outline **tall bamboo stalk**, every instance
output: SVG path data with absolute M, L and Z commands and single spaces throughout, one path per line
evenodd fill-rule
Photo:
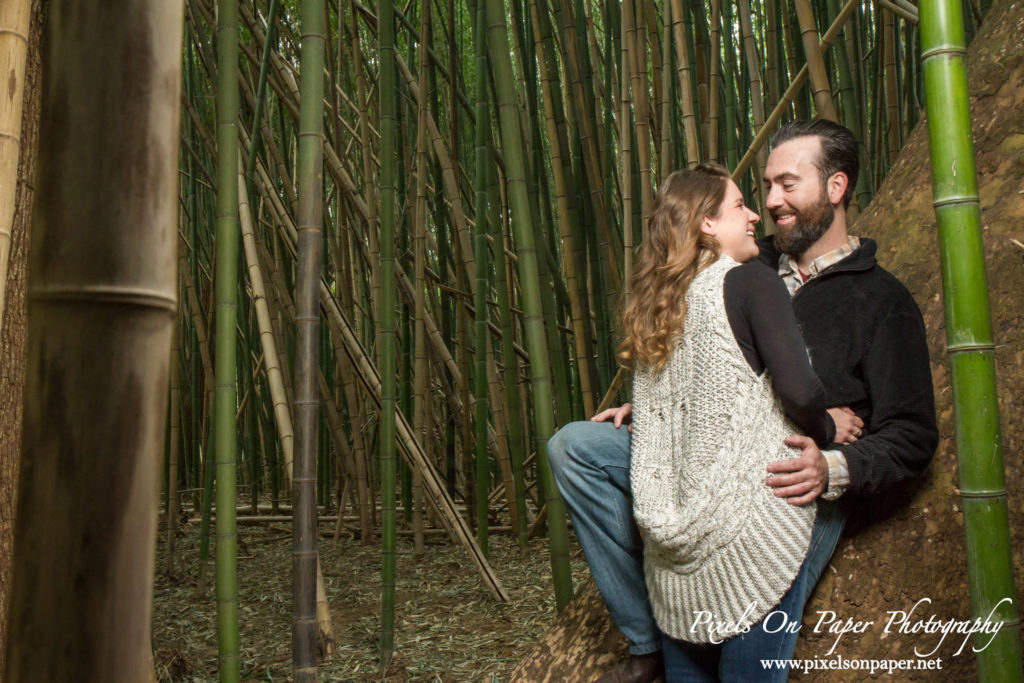
M 0 7 L 0 74 L 6 75 L 4 93 L 0 98 L 0 321 L 3 316 L 7 275 L 15 208 L 25 77 L 31 4 L 31 0 L 6 0 Z
M 37 186 L 38 201 L 31 236 L 27 378 L 7 653 L 7 681 L 89 680 L 121 682 L 154 680 L 150 628 L 160 471 L 167 414 L 168 363 L 174 326 L 182 10 L 181 2 L 80 3 L 57 0 L 49 4 Z M 75 398 L 84 386 L 96 392 L 86 402 Z M 104 491 L 104 505 L 96 506 L 96 491 Z
M 314 683 L 317 679 L 316 623 L 317 527 L 316 475 L 319 407 L 317 379 L 319 375 L 319 290 L 321 267 L 322 225 L 323 141 L 322 137 L 325 24 L 323 0 L 302 0 L 301 93 L 298 170 L 298 241 L 296 254 L 298 274 L 295 292 L 296 316 L 296 352 L 295 375 L 296 447 L 293 475 L 293 617 L 292 641 L 293 673 L 297 682 Z
M 394 645 L 395 541 L 395 507 L 396 449 L 395 420 L 397 393 L 395 372 L 396 328 L 395 317 L 396 297 L 394 235 L 394 209 L 395 193 L 394 176 L 395 142 L 394 133 L 397 108 L 395 75 L 394 12 L 390 2 L 382 2 L 378 14 L 378 29 L 380 76 L 381 146 L 380 209 L 380 257 L 381 281 L 380 314 L 381 344 L 380 348 L 381 394 L 380 459 L 381 473 L 382 599 L 381 657 L 382 669 L 386 670 Z
M 215 287 L 216 293 L 215 337 L 214 450 L 216 465 L 216 588 L 218 615 L 219 674 L 222 683 L 240 681 L 239 654 L 236 515 L 236 459 L 237 455 L 236 402 L 236 335 L 239 231 L 237 217 L 238 133 L 239 95 L 236 72 L 238 56 L 238 4 L 230 0 L 218 0 L 217 172 L 216 269 Z
M 520 281 L 523 291 L 524 320 L 531 363 L 531 374 L 538 453 L 538 469 L 547 500 L 552 573 L 557 605 L 561 610 L 572 598 L 572 580 L 568 557 L 568 540 L 564 505 L 554 484 L 546 454 L 546 442 L 554 432 L 551 389 L 541 306 L 533 228 L 531 222 L 522 155 L 523 146 L 517 111 L 505 16 L 501 0 L 487 0 L 488 45 L 495 76 L 504 152 L 507 166 L 506 173 L 516 239 Z
M 923 0 L 920 4 L 921 46 L 926 93 L 934 201 L 940 241 L 947 340 L 954 398 L 960 496 L 962 500 L 972 612 L 977 619 L 1003 622 L 991 641 L 976 638 L 979 681 L 1022 681 L 1019 614 L 1014 601 L 1016 594 L 1009 528 L 1007 496 L 1000 433 L 992 332 L 965 62 L 966 53 L 960 3 L 952 0 Z

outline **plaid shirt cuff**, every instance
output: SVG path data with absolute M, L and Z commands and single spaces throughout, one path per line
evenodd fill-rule
M 846 490 L 850 482 L 848 465 L 845 457 L 841 451 L 835 450 L 821 451 L 828 464 L 829 477 L 828 488 L 826 492 L 822 494 L 822 498 L 829 501 L 838 499 Z

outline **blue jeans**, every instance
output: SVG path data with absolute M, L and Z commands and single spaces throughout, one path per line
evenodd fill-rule
M 666 678 L 666 682 L 747 682 L 784 683 L 787 679 L 789 670 L 765 668 L 761 662 L 768 659 L 791 659 L 799 634 L 784 627 L 801 624 L 804 606 L 834 550 L 845 519 L 841 509 L 837 504 L 820 500 L 808 554 L 793 584 L 777 606 L 747 633 L 738 635 L 718 645 L 700 645 L 674 639 L 662 633 Z
M 615 429 L 610 422 L 576 422 L 566 425 L 549 439 L 547 452 L 554 478 L 564 500 L 596 584 L 606 603 L 612 618 L 628 640 L 630 652 L 639 656 L 662 649 L 660 634 L 651 613 L 642 560 L 642 540 L 633 518 L 631 489 L 629 473 L 631 438 L 626 426 Z
M 563 427 L 548 441 L 548 455 L 555 480 L 564 500 L 593 576 L 614 621 L 628 640 L 630 653 L 640 655 L 662 649 L 661 634 L 652 617 L 643 568 L 642 541 L 633 517 L 629 471 L 631 436 L 625 425 L 616 430 L 610 422 L 574 422 Z M 793 597 L 798 622 L 805 603 L 834 549 L 843 520 L 837 506 L 822 502 L 812 535 L 811 550 L 801 571 L 803 588 L 796 590 L 796 584 L 785 597 Z M 792 653 L 796 639 L 794 635 L 786 648 Z M 761 670 L 759 680 L 765 680 Z

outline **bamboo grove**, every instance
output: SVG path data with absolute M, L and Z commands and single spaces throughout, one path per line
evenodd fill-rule
M 333 635 L 316 554 L 315 508 L 336 516 L 335 534 L 352 533 L 384 549 L 381 646 L 385 659 L 393 647 L 396 529 L 410 529 L 419 553 L 427 527 L 440 527 L 466 547 L 468 559 L 497 601 L 508 598 L 487 564 L 488 531 L 511 532 L 525 550 L 532 535 L 549 534 L 555 600 L 561 607 L 572 598 L 565 513 L 551 480 L 544 444 L 557 427 L 629 396 L 615 361 L 616 316 L 659 181 L 675 169 L 713 159 L 733 170 L 752 207 L 759 201 L 766 138 L 781 120 L 825 115 L 852 129 L 862 145 L 862 171 L 854 205 L 864 209 L 924 110 L 917 7 L 907 0 L 656 0 L 479 0 L 365 4 L 360 0 L 285 1 L 186 0 L 184 20 L 178 249 L 179 314 L 172 352 L 166 469 L 166 572 L 174 574 L 174 534 L 182 505 L 201 516 L 205 559 L 216 488 L 217 587 L 222 629 L 237 629 L 233 531 L 235 513 L 258 516 L 296 511 L 296 572 L 315 587 L 316 600 L 296 607 L 296 641 L 306 645 L 295 676 L 315 676 L 315 638 L 328 654 Z M 221 668 L 237 672 L 238 636 L 221 636 Z M 963 0 L 968 40 L 989 3 Z

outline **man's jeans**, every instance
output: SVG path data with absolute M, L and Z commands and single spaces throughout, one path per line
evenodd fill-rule
M 610 422 L 574 422 L 563 427 L 548 441 L 548 455 L 555 480 L 563 497 L 593 576 L 613 619 L 628 640 L 631 654 L 644 654 L 661 649 L 661 635 L 652 617 L 644 575 L 641 538 L 633 517 L 629 470 L 631 437 L 625 425 L 616 430 Z M 812 535 L 811 548 L 797 579 L 778 609 L 786 608 L 789 618 L 800 621 L 804 605 L 833 551 L 843 524 L 843 517 L 838 506 L 821 502 Z M 777 648 L 779 655 L 765 654 L 764 658 L 788 658 L 795 647 L 796 635 L 792 634 Z M 759 625 L 752 628 L 744 642 L 761 650 L 770 643 L 754 643 L 749 636 L 763 632 Z M 767 680 L 763 669 L 755 679 Z M 666 667 L 671 654 L 666 650 Z

